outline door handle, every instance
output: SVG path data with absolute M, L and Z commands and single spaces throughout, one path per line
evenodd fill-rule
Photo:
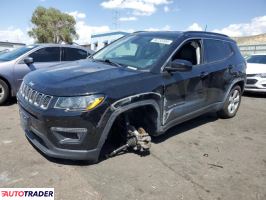
M 210 74 L 207 72 L 201 72 L 200 77 L 201 78 L 203 79 L 204 78 Z

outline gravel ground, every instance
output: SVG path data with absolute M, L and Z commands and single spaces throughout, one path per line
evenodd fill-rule
M 164 136 L 154 139 L 150 155 L 143 157 L 130 153 L 122 155 L 106 160 L 94 165 L 89 165 L 83 162 L 77 162 L 53 159 L 48 159 L 35 150 L 25 137 L 19 124 L 18 107 L 14 99 L 8 105 L 0 107 L 0 153 L 1 157 L 0 168 L 0 187 L 55 187 L 56 199 L 72 200 L 99 199 L 146 199 L 170 200 L 175 199 L 234 200 L 238 199 L 255 200 L 266 200 L 266 96 L 256 95 L 245 95 L 242 100 L 242 104 L 236 117 L 228 120 L 218 119 L 215 114 L 209 114 L 192 120 L 173 128 Z

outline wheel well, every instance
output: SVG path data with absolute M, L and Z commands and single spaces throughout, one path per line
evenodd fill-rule
M 236 83 L 232 86 L 235 87 L 237 85 L 239 85 L 241 89 L 241 92 L 245 91 L 244 90 L 244 81 L 240 81 Z
M 140 127 L 144 128 L 144 129 L 148 134 L 153 135 L 157 130 L 157 122 L 159 113 L 156 110 L 153 105 L 144 105 L 139 107 L 138 107 L 127 110 L 119 114 L 114 121 L 109 132 L 106 140 L 104 144 L 103 152 L 108 151 L 113 148 L 119 146 L 119 144 L 124 143 L 127 135 L 126 117 L 128 119 L 129 123 L 137 129 Z
M 8 80 L 1 76 L 0 75 L 0 80 L 4 81 L 7 85 L 9 89 L 9 93 L 11 96 L 11 86 Z
M 146 105 L 142 106 L 130 109 L 123 112 L 118 115 L 115 120 L 112 126 L 112 128 L 118 123 L 120 124 L 125 120 L 125 116 L 129 116 L 128 117 L 130 124 L 138 128 L 138 127 L 142 127 L 150 134 L 154 133 L 156 131 L 157 127 L 157 122 L 158 114 L 155 108 L 151 105 Z

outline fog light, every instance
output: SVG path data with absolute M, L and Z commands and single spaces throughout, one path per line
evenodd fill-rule
M 55 127 L 51 127 L 51 130 L 52 132 L 56 137 L 59 141 L 59 142 L 63 144 L 66 143 L 79 143 L 84 137 L 87 132 L 87 128 L 73 128 Z
M 62 132 L 77 133 L 87 133 L 87 128 L 70 128 L 56 127 L 51 127 L 52 132 L 53 131 Z

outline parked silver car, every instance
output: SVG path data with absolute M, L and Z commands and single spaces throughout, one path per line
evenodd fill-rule
M 250 56 L 246 59 L 247 63 L 247 72 L 246 70 L 247 76 L 247 81 L 245 87 L 245 91 L 248 92 L 257 92 L 266 93 L 266 56 L 265 52 L 264 54 L 260 53 L 262 54 L 254 54 Z
M 20 86 L 24 76 L 28 73 L 37 69 L 48 67 L 64 62 L 74 61 L 77 60 L 84 59 L 92 53 L 86 49 L 79 46 L 71 45 L 47 44 L 36 44 L 32 45 L 28 45 L 6 53 L 0 55 L 0 105 L 4 103 L 10 96 L 15 96 Z

